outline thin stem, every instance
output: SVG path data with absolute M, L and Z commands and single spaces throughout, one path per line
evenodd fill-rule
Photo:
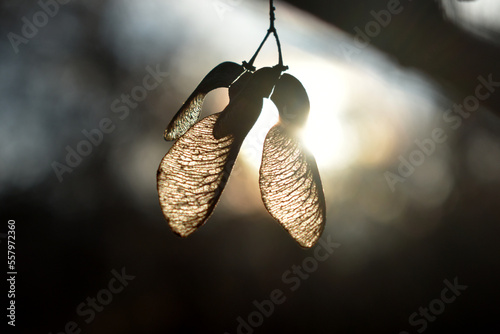
M 283 66 L 283 63 L 282 54 L 280 41 L 277 33 L 276 30 L 273 33 L 275 37 L 277 45 L 279 57 L 279 66 Z
M 275 38 L 278 50 L 279 61 L 278 65 L 284 69 L 288 68 L 287 66 L 283 66 L 283 62 L 281 46 L 277 31 L 274 24 L 275 18 L 275 13 L 274 1 L 270 0 L 270 25 L 268 30 L 263 40 L 254 54 L 248 63 L 244 61 L 243 64 L 248 70 L 255 70 L 255 67 L 253 65 L 260 51 L 267 40 L 267 39 L 272 32 Z
M 274 12 L 276 8 L 274 6 L 274 1 L 272 0 L 270 0 L 270 26 L 269 30 L 275 31 L 274 20 L 275 22 L 275 16 Z
M 243 63 L 246 69 L 254 71 L 255 69 L 255 67 L 253 65 L 261 49 L 265 43 L 270 34 L 270 31 L 268 31 L 263 40 L 254 54 L 248 64 L 245 60 Z
M 280 41 L 274 24 L 275 18 L 275 13 L 274 1 L 270 0 L 270 27 L 268 31 L 271 31 L 275 37 L 276 42 L 278 50 L 279 58 L 279 66 L 283 66 L 283 63 L 282 54 Z

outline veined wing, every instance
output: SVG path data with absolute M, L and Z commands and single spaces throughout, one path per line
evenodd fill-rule
M 326 219 L 326 210 L 323 190 L 315 158 L 301 145 L 300 141 L 290 129 L 281 123 L 279 123 L 270 130 L 265 139 L 259 181 L 262 198 L 266 208 L 269 212 L 290 234 L 302 247 L 310 247 L 314 245 L 322 233 Z
M 204 118 L 193 126 L 182 136 L 177 140 L 162 160 L 158 170 L 157 183 L 160 203 L 164 216 L 175 233 L 183 237 L 188 236 L 204 223 L 209 217 L 217 203 L 228 179 L 244 137 L 227 136 L 216 140 L 213 135 L 213 127 L 221 113 L 217 113 Z

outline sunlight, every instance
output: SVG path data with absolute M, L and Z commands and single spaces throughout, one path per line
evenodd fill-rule
M 357 158 L 357 143 L 353 134 L 342 120 L 342 116 L 345 106 L 345 93 L 342 82 L 342 72 L 327 62 L 315 58 L 314 62 L 303 62 L 291 64 L 290 69 L 287 73 L 293 75 L 302 82 L 309 96 L 311 108 L 307 123 L 302 132 L 302 139 L 307 148 L 313 153 L 320 168 L 335 169 L 343 169 Z M 268 131 L 278 120 L 278 112 L 273 102 L 268 99 L 264 99 L 264 105 L 261 115 L 247 137 L 242 148 L 242 153 L 244 160 L 257 169 L 260 165 L 263 144 Z
M 264 142 L 269 129 L 277 123 L 279 119 L 278 115 L 278 111 L 274 103 L 269 99 L 264 99 L 262 111 L 257 121 L 248 134 L 241 148 L 241 154 L 246 163 L 257 169 L 260 167 Z

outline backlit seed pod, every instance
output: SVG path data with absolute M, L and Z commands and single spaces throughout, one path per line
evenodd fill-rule
M 247 75 L 246 73 L 234 83 L 235 88 L 230 89 L 230 101 L 227 107 L 222 111 L 221 115 L 214 126 L 214 138 L 219 139 L 229 135 L 239 136 L 246 135 L 253 126 L 258 118 L 262 109 L 264 97 L 269 97 L 273 88 L 281 73 L 281 69 L 266 67 L 256 71 L 255 73 Z M 239 82 L 244 79 L 246 82 Z
M 326 207 L 321 180 L 314 156 L 305 148 L 297 134 L 297 128 L 305 124 L 310 108 L 308 96 L 302 84 L 294 77 L 284 73 L 277 83 L 271 98 L 278 108 L 280 118 L 280 122 L 271 128 L 266 137 L 264 144 L 261 167 L 259 173 L 259 183 L 262 199 L 267 210 L 302 247 L 310 247 L 314 245 L 322 234 L 326 220 Z
M 205 117 L 194 125 L 176 141 L 161 161 L 157 174 L 157 187 L 160 205 L 164 216 L 172 230 L 181 237 L 186 237 L 195 231 L 208 220 L 218 201 L 226 184 L 244 138 L 237 138 L 230 136 L 219 139 L 213 138 L 213 126 L 222 113 L 217 113 Z
M 234 99 L 246 86 L 247 84 L 251 79 L 253 75 L 253 72 L 245 71 L 242 75 L 235 80 L 229 87 L 228 92 L 230 101 Z
M 280 121 L 268 131 L 264 144 L 259 179 L 262 200 L 267 210 L 302 247 L 312 247 L 318 240 L 324 228 L 326 217 L 325 199 L 319 174 L 315 159 L 302 144 L 297 131 L 306 122 L 310 108 L 308 96 L 300 81 L 288 74 L 281 73 L 289 68 L 284 65 L 279 38 L 274 24 L 275 18 L 273 0 L 270 0 L 270 25 L 266 35 L 251 59 L 241 65 L 230 62 L 221 63 L 206 76 L 172 119 L 164 134 L 166 140 L 176 140 L 161 162 L 157 174 L 157 187 L 160 205 L 165 218 L 174 232 L 183 237 L 190 235 L 206 222 L 214 209 L 226 184 L 244 139 L 257 120 L 262 110 L 263 102 L 274 91 L 271 98 L 278 108 Z M 206 117 L 198 121 L 205 96 L 210 90 L 228 86 L 229 102 L 223 111 Z M 255 71 L 254 61 L 271 33 L 275 37 L 278 53 L 278 64 L 273 67 L 266 67 Z
M 303 247 L 312 247 L 320 237 L 326 221 L 326 205 L 321 181 L 315 158 L 302 144 L 293 126 L 287 126 L 285 122 L 280 122 L 271 128 L 266 137 L 264 144 L 261 167 L 259 173 L 259 185 L 263 202 L 267 210 L 294 239 Z
M 164 138 L 168 141 L 177 139 L 182 135 L 193 125 L 198 121 L 205 96 L 211 91 L 217 88 L 228 87 L 245 71 L 244 67 L 234 62 L 223 62 L 210 71 L 200 83 L 175 115 L 167 127 L 164 133 Z
M 271 98 L 277 107 L 281 121 L 288 124 L 300 126 L 306 123 L 310 108 L 309 98 L 306 91 L 300 81 L 293 76 L 285 73 L 281 76 L 276 85 L 273 94 Z

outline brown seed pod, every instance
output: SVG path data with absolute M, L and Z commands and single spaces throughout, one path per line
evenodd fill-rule
M 281 76 L 276 85 L 273 94 L 271 98 L 277 107 L 281 120 L 287 124 L 300 126 L 304 124 L 307 120 L 310 108 L 309 98 L 305 89 L 299 80 L 293 76 L 285 73 Z
M 219 139 L 228 135 L 245 136 L 252 127 L 258 118 L 262 109 L 263 103 L 263 98 L 269 96 L 273 88 L 281 73 L 281 70 L 277 68 L 266 67 L 258 70 L 254 74 L 246 73 L 238 80 L 234 83 L 235 89 L 230 88 L 230 101 L 228 105 L 222 112 L 218 120 L 214 126 L 214 138 Z M 246 81 L 240 83 L 242 79 Z

